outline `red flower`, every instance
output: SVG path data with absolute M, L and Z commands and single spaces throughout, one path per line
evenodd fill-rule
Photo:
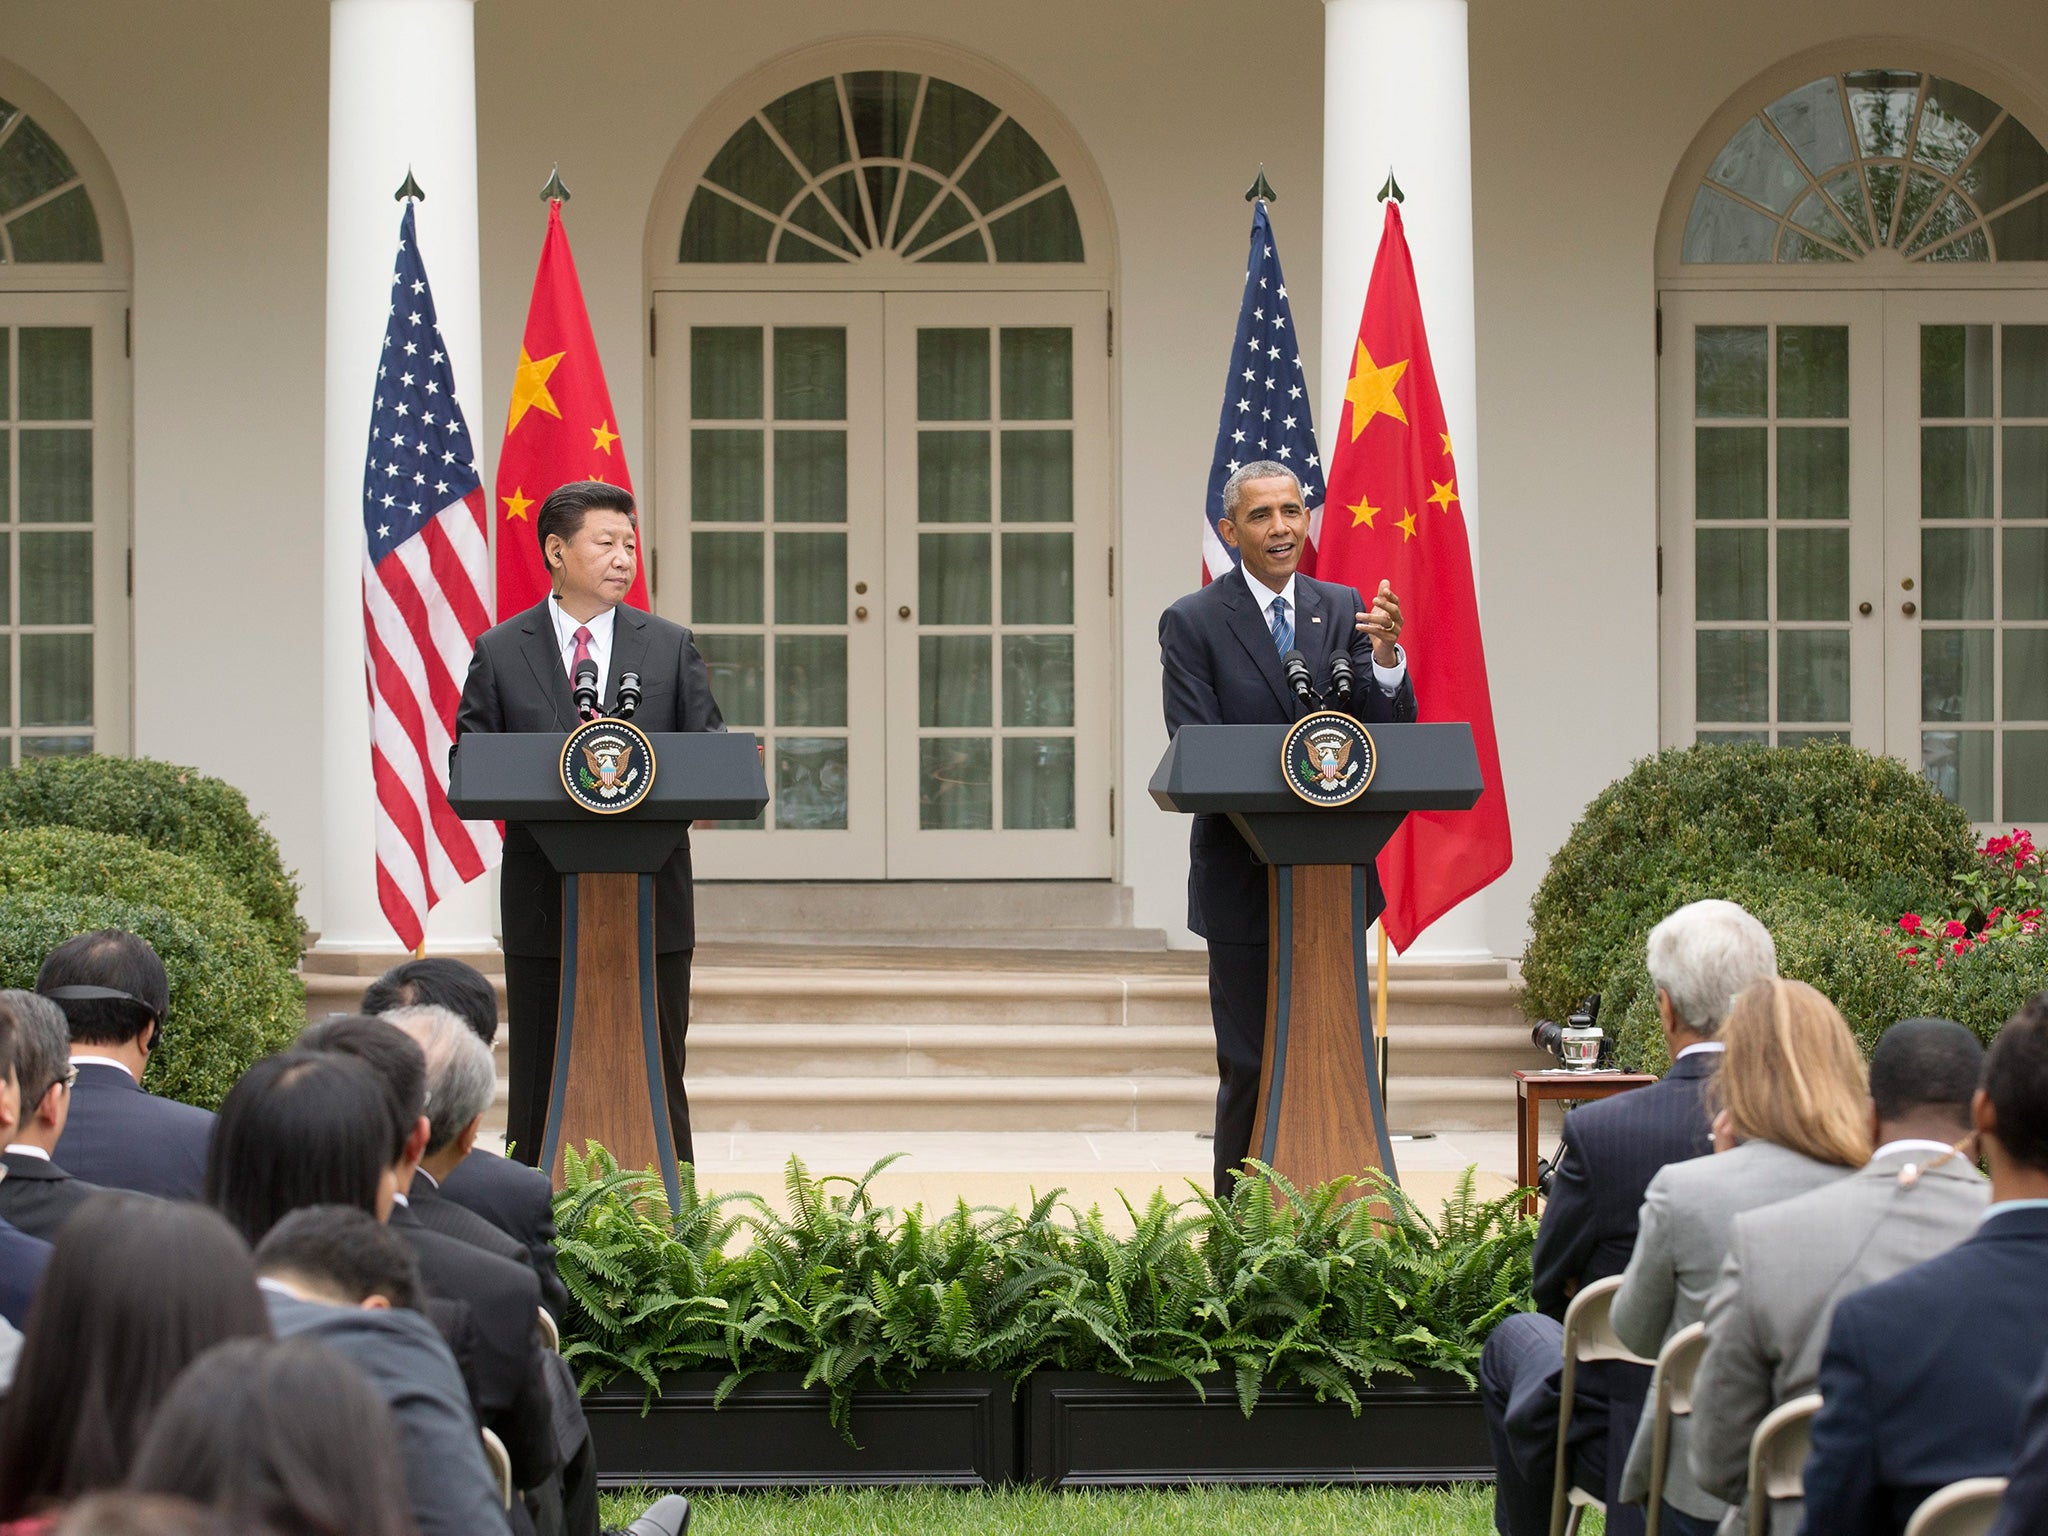
M 2009 837 L 1988 838 L 1979 851 L 1982 856 L 1992 858 L 2006 853 L 2013 845 L 2013 839 Z
M 2036 908 L 2020 911 L 2019 916 L 2022 921 L 2035 921 L 2041 917 L 2042 909 Z
M 1967 932 L 1965 925 L 1960 921 L 1952 919 L 1945 924 L 1944 932 L 1945 936 L 1951 939 L 1962 938 Z
M 1989 927 L 1997 923 L 2006 910 L 2002 907 L 1994 907 L 1985 914 L 1985 926 Z
M 1966 938 L 1957 941 L 1953 946 L 1953 952 L 1959 955 L 1968 951 L 1971 947 L 1971 942 Z
M 1907 911 L 1898 921 L 1897 926 L 1904 932 L 1910 934 L 1919 934 L 1922 930 L 1922 918 L 1917 914 Z
M 1915 945 L 1902 948 L 1896 952 L 1899 957 L 1909 957 L 1917 955 L 1921 952 L 1921 946 Z

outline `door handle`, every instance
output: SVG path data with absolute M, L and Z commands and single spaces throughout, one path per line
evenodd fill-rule
M 899 619 L 908 620 L 911 616 L 911 608 L 907 605 L 899 606 L 898 613 Z
M 1873 604 L 1865 600 L 1858 605 L 1858 613 L 1864 616 L 1869 616 L 1873 611 Z
M 866 606 L 860 606 L 855 609 L 855 619 L 863 621 L 868 618 L 869 611 Z
M 1914 616 L 1917 611 L 1917 606 L 1915 602 L 1908 600 L 1901 605 L 1901 613 L 1908 617 Z

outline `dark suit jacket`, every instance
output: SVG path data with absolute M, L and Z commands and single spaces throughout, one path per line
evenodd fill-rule
M 2035 1536 L 2048 1529 L 2048 1368 L 2044 1368 L 2031 1387 L 2017 1435 L 2009 1484 L 1989 1536 Z
M 570 679 L 559 655 L 547 600 L 489 630 L 477 640 L 458 713 L 456 738 L 472 733 L 568 732 L 578 725 Z M 643 696 L 633 722 L 647 732 L 719 731 L 724 729 L 705 665 L 686 628 L 623 604 L 617 610 L 606 684 L 605 711 L 615 710 L 620 677 L 628 671 L 640 674 Z M 524 825 L 507 825 L 501 876 L 501 912 L 506 954 L 555 958 L 561 947 L 561 880 Z M 690 849 L 687 839 L 656 877 L 656 949 L 663 953 L 695 945 Z
M 52 1252 L 52 1244 L 23 1232 L 4 1220 L 0 1220 L 0 1316 L 19 1329 L 24 1328 L 30 1307 Z
M 98 1186 L 76 1178 L 56 1163 L 26 1153 L 0 1153 L 0 1163 L 5 1169 L 5 1178 L 0 1180 L 0 1217 L 28 1234 L 52 1242 L 65 1221 L 92 1195 L 98 1192 Z
M 2048 1210 L 2033 1208 L 1995 1214 L 1959 1246 L 1837 1302 L 1816 1385 L 1824 1403 L 1812 1426 L 1812 1449 L 1804 1471 L 1805 1531 L 1834 1536 L 1903 1532 L 1914 1509 L 1939 1487 L 1963 1478 L 2007 1475 L 2012 1466 L 2015 1428 L 2048 1348 L 2048 1306 L 2043 1306 L 2043 1277 L 2048 1274 Z
M 1701 1100 L 1703 1088 L 1719 1064 L 1720 1054 L 1701 1052 L 1678 1060 L 1661 1081 L 1570 1111 L 1563 1123 L 1563 1145 L 1534 1246 L 1532 1291 L 1539 1310 L 1561 1319 L 1574 1291 L 1587 1283 L 1624 1272 L 1636 1241 L 1640 1211 L 1650 1180 L 1667 1164 L 1711 1153 L 1710 1119 Z
M 202 1199 L 207 1150 L 214 1119 L 211 1112 L 147 1093 L 120 1067 L 87 1063 L 79 1065 L 65 1129 L 54 1152 L 55 1161 L 73 1176 L 99 1186 L 194 1202 Z
M 541 1302 L 559 1322 L 566 1310 L 567 1292 L 551 1262 L 544 1272 L 534 1265 L 531 1253 L 522 1243 L 467 1207 L 447 1197 L 423 1170 L 415 1175 L 410 1195 L 411 1210 L 423 1226 L 534 1270 L 541 1289 Z
M 1306 712 L 1286 683 L 1272 635 L 1240 569 L 1173 603 L 1159 623 L 1166 727 L 1170 737 L 1186 724 L 1291 724 Z M 1188 924 L 1195 933 L 1216 941 L 1263 944 L 1269 941 L 1267 871 L 1225 815 L 1197 815 L 1192 823 Z M 1415 721 L 1418 708 L 1411 681 L 1405 677 L 1397 694 L 1389 698 L 1374 681 L 1370 641 L 1354 629 L 1355 616 L 1369 608 L 1354 588 L 1296 576 L 1295 638 L 1317 689 L 1328 687 L 1330 654 L 1342 649 L 1352 657 L 1356 681 L 1350 713 L 1367 724 Z M 1368 922 L 1384 903 L 1376 871 L 1368 870 Z
M 524 1245 L 542 1285 L 544 1301 L 560 1320 L 568 1296 L 558 1276 L 552 1186 L 547 1174 L 495 1153 L 475 1149 L 441 1182 L 440 1196 L 470 1210 Z

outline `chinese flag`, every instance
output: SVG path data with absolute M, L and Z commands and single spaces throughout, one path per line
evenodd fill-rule
M 1422 721 L 1470 722 L 1486 788 L 1471 811 L 1410 813 L 1377 862 L 1388 903 L 1381 920 L 1395 948 L 1405 950 L 1425 927 L 1508 869 L 1512 852 L 1466 526 L 1460 505 L 1450 436 L 1431 362 L 1413 269 L 1398 205 L 1389 200 L 1331 453 L 1317 576 L 1356 587 L 1369 600 L 1382 578 L 1391 582 L 1404 618 L 1403 642 Z
M 581 480 L 601 480 L 632 489 L 606 383 L 557 202 L 550 201 L 548 225 L 524 332 L 496 478 L 496 619 L 503 620 L 542 601 L 552 589 L 534 530 L 534 519 L 544 498 L 561 484 Z M 636 574 L 626 601 L 644 609 L 649 607 L 644 562 Z

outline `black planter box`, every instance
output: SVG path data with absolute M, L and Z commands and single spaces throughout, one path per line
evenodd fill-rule
M 835 1485 L 930 1485 L 971 1488 L 1015 1481 L 1020 1467 L 1013 1383 L 1006 1376 L 934 1372 L 906 1392 L 862 1391 L 855 1394 L 850 1425 L 856 1448 L 830 1423 L 828 1394 L 803 1387 L 796 1373 L 766 1373 L 749 1378 L 715 1410 L 712 1401 L 723 1372 L 672 1375 L 643 1417 L 643 1389 L 623 1386 L 584 1397 L 602 1485 L 732 1489 Z
M 1478 1394 L 1449 1373 L 1419 1372 L 1414 1379 L 1382 1375 L 1362 1394 L 1363 1410 L 1356 1418 L 1341 1401 L 1319 1402 L 1309 1389 L 1264 1390 L 1248 1420 L 1241 1412 L 1230 1378 L 1214 1377 L 1205 1399 L 1186 1383 L 1143 1383 L 1091 1373 L 1039 1372 L 1027 1384 L 1025 1476 L 1048 1487 L 1207 1483 L 1324 1484 L 1443 1482 L 1493 1477 L 1489 1441 Z

